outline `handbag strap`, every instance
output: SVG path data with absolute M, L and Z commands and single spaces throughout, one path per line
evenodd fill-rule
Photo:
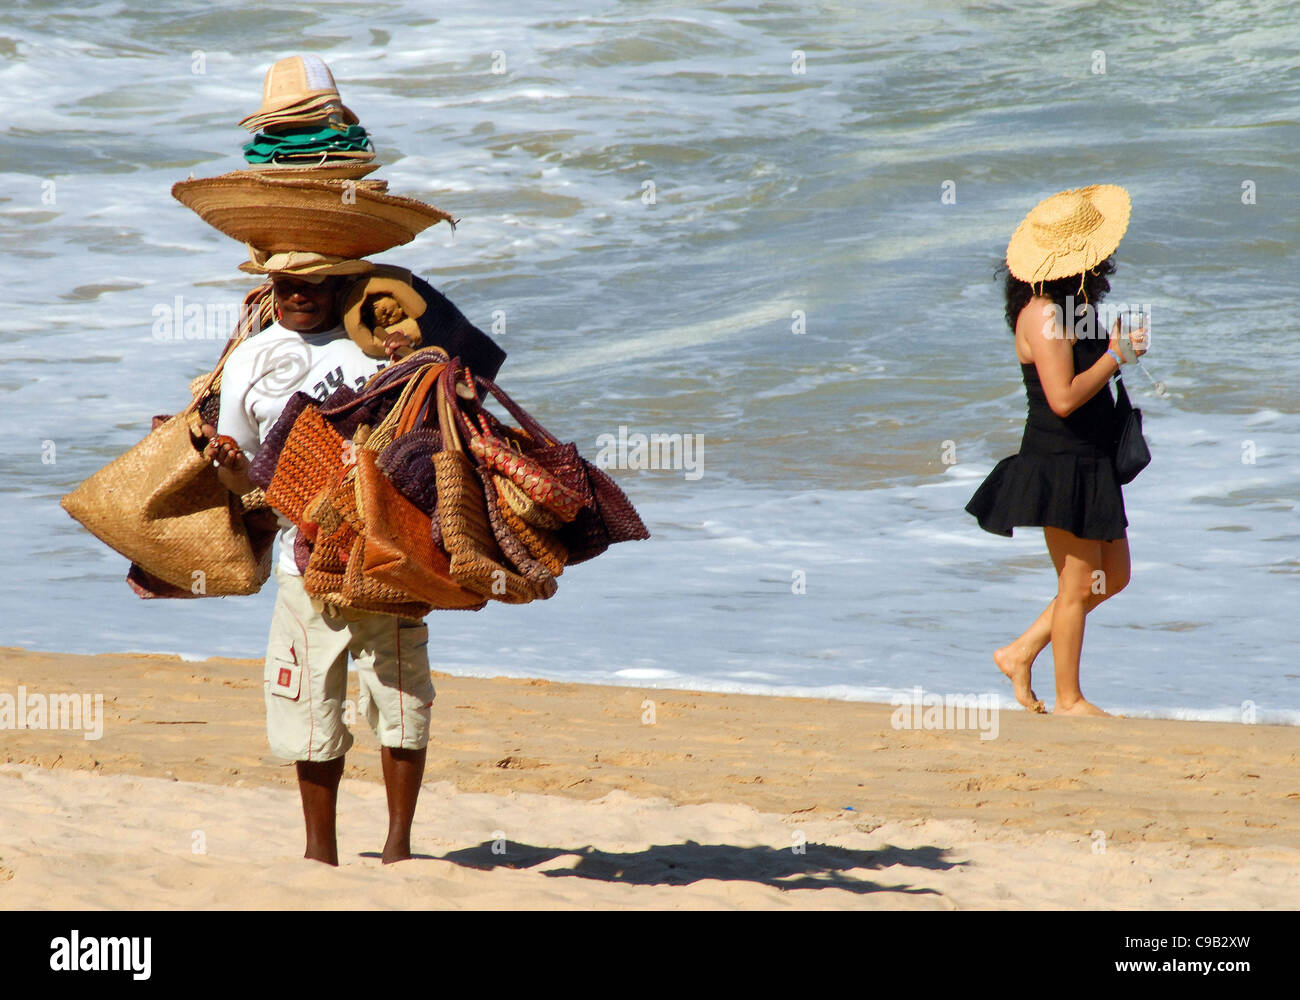
M 180 412 L 179 416 L 187 417 L 198 409 L 199 405 L 219 376 L 232 351 L 251 334 L 255 317 L 260 315 L 262 303 L 271 291 L 271 285 L 267 283 L 254 289 L 246 295 L 241 306 L 240 319 L 222 351 L 217 363 L 189 404 Z
M 414 377 L 405 381 L 400 394 L 388 412 L 371 431 L 363 447 L 368 450 L 377 451 L 381 450 L 397 436 L 395 432 L 408 401 L 419 380 Z
M 381 370 L 366 383 L 366 390 L 351 400 L 328 408 L 319 408 L 322 416 L 331 417 L 341 415 L 375 398 L 390 393 L 397 387 L 404 387 L 414 378 L 423 372 L 426 366 L 431 363 L 440 363 L 446 356 L 446 352 L 439 348 L 432 346 L 412 353 L 397 363 Z M 436 352 L 439 361 L 433 362 L 430 356 L 416 357 L 424 351 Z M 409 365 L 410 369 L 397 376 L 393 374 Z M 413 364 L 411 359 L 417 359 Z
M 426 425 L 432 396 L 435 394 L 445 363 L 434 363 L 427 365 L 418 381 L 413 383 L 414 387 L 409 397 L 402 405 L 401 416 L 394 433 L 394 438 L 400 437 L 419 427 Z
M 440 374 L 435 391 L 439 427 L 443 451 L 463 453 L 464 449 L 456 425 L 456 416 L 453 408 L 457 409 L 455 402 L 455 386 L 454 373 L 458 358 L 447 365 Z
M 1125 412 L 1131 411 L 1133 408 L 1123 379 L 1117 370 L 1115 381 L 1116 381 L 1116 409 Z
M 475 376 L 474 381 L 481 387 L 487 390 L 500 401 L 507 410 L 540 446 L 553 446 L 561 443 L 558 438 L 551 434 L 534 418 L 501 389 L 493 380 L 484 376 Z
M 342 415 L 355 408 L 380 396 L 388 394 L 400 387 L 404 388 L 419 373 L 418 369 L 398 378 L 392 379 L 381 386 L 362 393 L 347 401 L 327 408 L 323 407 L 318 409 L 322 416 L 329 417 Z

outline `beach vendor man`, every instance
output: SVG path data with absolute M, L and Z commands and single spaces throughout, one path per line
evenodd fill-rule
M 295 761 L 306 826 L 306 857 L 337 866 L 336 803 L 345 757 L 354 740 L 343 719 L 349 653 L 356 668 L 360 691 L 358 707 L 380 740 L 389 823 L 381 860 L 385 863 L 410 858 L 410 833 L 424 769 L 434 691 L 427 657 L 428 629 L 422 622 L 322 605 L 307 593 L 293 555 L 297 529 L 281 516 L 280 550 L 274 573 L 279 587 L 271 624 L 265 667 L 265 696 L 268 736 L 274 755 Z M 233 349 L 222 374 L 218 426 L 203 425 L 210 440 L 205 454 L 219 465 L 219 477 L 233 493 L 243 495 L 253 488 L 248 476 L 250 461 L 294 392 L 329 393 L 343 383 L 357 389 L 388 362 L 365 354 L 340 322 L 340 295 L 350 275 L 373 265 L 307 253 L 254 255 L 257 268 L 272 280 L 276 322 Z M 429 307 L 422 321 L 423 341 L 478 360 L 488 370 L 498 369 L 505 354 L 432 287 L 418 282 Z M 403 334 L 393 334 L 383 344 L 390 360 L 412 346 Z
M 431 285 L 401 269 L 384 269 L 364 258 L 405 242 L 439 220 L 455 225 L 450 215 L 420 201 L 386 195 L 384 184 L 360 179 L 377 167 L 367 134 L 342 101 L 328 66 L 315 55 L 295 55 L 276 61 L 266 73 L 262 107 L 239 123 L 257 136 L 245 149 L 246 168 L 219 177 L 179 182 L 171 193 L 208 223 L 246 246 L 250 257 L 239 269 L 270 280 L 275 321 L 232 348 L 222 370 L 216 426 L 205 422 L 206 456 L 217 464 L 220 481 L 241 498 L 253 490 L 249 465 L 292 396 L 301 390 L 321 402 L 344 385 L 357 390 L 391 361 L 419 347 L 436 346 L 491 378 L 506 354 Z M 390 821 L 382 858 L 385 863 L 410 857 L 410 833 L 424 768 L 434 690 L 427 655 L 428 631 L 423 622 L 327 605 L 308 594 L 294 553 L 298 529 L 278 512 L 280 549 L 275 568 L 278 591 L 268 639 L 264 681 L 269 742 L 276 756 L 295 761 L 306 826 L 306 857 L 337 866 L 336 801 L 346 753 L 354 742 L 343 718 L 349 654 L 359 675 L 359 709 L 379 738 Z M 358 325 L 356 302 L 370 300 L 370 288 L 398 297 L 371 321 Z

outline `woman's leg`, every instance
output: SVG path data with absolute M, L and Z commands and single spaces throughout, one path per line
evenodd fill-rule
M 1032 667 L 1036 658 L 1050 640 L 1052 614 L 1054 605 L 1053 600 L 1023 635 L 1006 646 L 995 651 L 993 655 L 998 668 L 1012 681 L 1016 701 L 1031 712 L 1042 713 L 1046 711 L 1044 704 L 1035 694 L 1031 686 Z
M 1031 688 L 1032 667 L 1037 657 L 1050 642 L 1053 616 L 1056 603 L 1055 597 L 1028 629 L 1013 642 L 995 651 L 994 658 L 1000 670 L 1012 681 L 1017 701 L 1031 711 L 1044 712 L 1045 708 Z M 1130 554 L 1127 539 L 1121 538 L 1110 542 L 1100 542 L 1102 577 L 1089 585 L 1089 591 L 1085 606 L 1085 614 L 1124 589 L 1130 579 Z
M 1099 588 L 1106 588 L 1106 577 L 1097 575 L 1103 570 L 1102 542 L 1081 538 L 1061 529 L 1046 527 L 1043 532 L 1058 575 L 1058 593 L 1052 605 L 1050 640 L 1053 649 L 1057 696 L 1054 714 L 1107 715 L 1084 698 L 1079 683 L 1080 659 L 1086 613 L 1099 602 L 1093 599 L 1103 596 Z
M 1130 553 L 1127 538 L 1123 537 L 1110 542 L 1100 542 L 1102 562 L 1101 568 L 1103 575 L 1099 583 L 1100 592 L 1093 597 L 1089 610 L 1123 590 L 1129 582 L 1131 568 Z

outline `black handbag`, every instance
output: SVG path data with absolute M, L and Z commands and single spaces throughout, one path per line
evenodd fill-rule
M 1121 485 L 1131 482 L 1151 462 L 1151 455 L 1142 433 L 1142 411 L 1131 404 L 1123 380 L 1117 374 L 1115 425 L 1117 432 L 1114 461 L 1118 480 Z

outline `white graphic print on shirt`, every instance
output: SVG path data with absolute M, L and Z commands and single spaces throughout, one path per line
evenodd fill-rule
M 341 326 L 322 333 L 302 334 L 288 330 L 276 323 L 245 341 L 232 351 L 222 372 L 218 432 L 232 437 L 251 460 L 295 392 L 304 391 L 320 402 L 346 383 L 358 391 L 378 371 L 387 366 L 387 361 L 366 356 Z M 292 551 L 298 530 L 287 519 L 280 517 L 280 549 L 278 565 L 288 573 L 298 574 Z

